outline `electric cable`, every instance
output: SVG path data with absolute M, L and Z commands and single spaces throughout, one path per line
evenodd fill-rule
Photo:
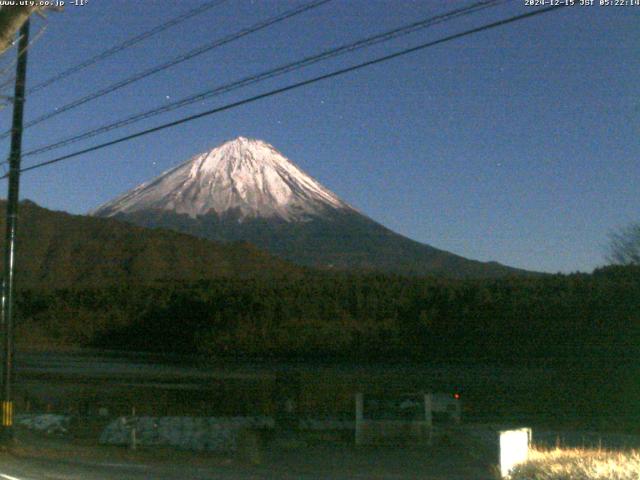
M 145 32 L 131 38 L 100 53 L 51 77 L 34 86 L 27 90 L 27 94 L 32 94 L 48 86 L 72 75 L 107 58 L 135 45 L 155 35 L 165 31 L 187 20 L 203 13 L 227 1 L 228 0 L 213 0 L 205 3 Z
M 25 172 L 51 165 L 88 153 L 163 130 L 244 105 L 325 80 L 337 77 L 370 66 L 378 64 L 403 56 L 454 40 L 502 26 L 563 8 L 566 5 L 554 5 L 504 19 L 412 47 L 348 67 L 292 84 L 219 107 L 186 117 L 113 140 L 23 168 L 19 171 Z M 0 179 L 8 178 L 4 174 Z
M 173 110 L 254 84 L 268 79 L 298 70 L 316 63 L 383 42 L 416 32 L 416 31 L 491 7 L 511 0 L 485 0 L 469 6 L 425 19 L 351 43 L 345 44 L 299 60 L 208 90 L 194 94 L 168 104 L 130 116 L 112 123 L 108 124 L 68 137 L 47 145 L 25 152 L 22 157 L 37 155 L 106 133 Z
M 14 70 L 15 66 L 17 63 L 17 59 L 23 52 L 28 50 L 42 37 L 46 30 L 48 25 L 44 23 L 40 28 L 33 38 L 29 42 L 26 48 L 22 51 L 18 52 L 15 59 L 13 60 L 0 71 L 0 77 L 4 76 Z M 10 77 L 0 84 L 0 92 L 2 92 L 5 88 L 12 87 L 15 82 L 15 74 L 10 76 Z M 19 42 L 21 36 L 17 36 L 16 42 Z M 6 51 L 2 53 L 6 55 Z
M 329 2 L 333 0 L 315 0 L 250 26 L 235 33 L 196 48 L 171 60 L 146 70 L 64 105 L 28 122 L 23 126 L 23 130 L 43 122 L 91 101 L 106 95 L 169 68 L 255 32 L 266 28 Z M 11 130 L 1 133 L 0 139 L 5 138 L 11 134 Z

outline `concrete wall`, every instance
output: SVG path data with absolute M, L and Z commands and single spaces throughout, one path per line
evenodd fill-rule
M 126 418 L 122 417 L 111 422 L 105 429 L 99 439 L 102 444 L 131 446 L 134 442 L 141 446 L 169 446 L 181 449 L 199 451 L 229 452 L 237 449 L 239 436 L 243 430 L 265 428 L 273 428 L 273 420 L 265 417 L 142 417 Z

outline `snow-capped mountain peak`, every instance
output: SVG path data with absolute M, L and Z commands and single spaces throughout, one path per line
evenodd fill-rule
M 238 137 L 211 150 L 197 155 L 178 166 L 165 172 L 156 178 L 99 207 L 91 214 L 102 216 L 113 216 L 119 213 L 126 214 L 144 210 L 159 210 L 188 215 L 193 218 L 210 213 L 237 215 L 239 220 L 247 218 L 279 218 L 286 221 L 299 221 L 337 209 L 352 209 L 334 194 L 300 169 L 269 144 L 260 140 Z

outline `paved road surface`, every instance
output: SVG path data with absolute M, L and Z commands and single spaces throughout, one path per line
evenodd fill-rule
M 166 459 L 158 462 L 108 461 L 79 461 L 73 458 L 51 459 L 31 455 L 27 456 L 4 453 L 0 456 L 0 480 L 186 480 L 233 480 L 248 479 L 255 480 L 280 479 L 284 480 L 341 479 L 380 479 L 483 480 L 492 478 L 485 467 L 477 462 L 469 462 L 468 458 L 463 460 L 456 454 L 438 454 L 434 459 L 425 458 L 425 452 L 415 451 L 402 452 L 398 450 L 376 450 L 361 452 L 343 451 L 333 448 L 315 448 L 308 450 L 301 450 L 272 455 L 260 465 L 252 465 L 232 460 L 221 459 L 211 462 L 172 463 Z

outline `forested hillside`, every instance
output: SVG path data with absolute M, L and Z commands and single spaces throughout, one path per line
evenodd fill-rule
M 222 244 L 162 229 L 147 229 L 109 219 L 97 218 L 52 211 L 42 208 L 31 202 L 21 202 L 17 242 L 16 281 L 21 287 L 57 289 L 82 286 L 103 287 L 121 283 L 134 285 L 147 284 L 159 281 L 192 281 L 222 277 L 244 277 L 275 276 L 299 272 L 299 268 L 269 255 L 246 243 Z M 0 215 L 0 231 L 4 231 L 4 215 Z M 4 212 L 5 202 L 0 200 L 0 211 Z M 5 243 L 1 237 L 0 248 Z
M 610 267 L 588 274 L 485 280 L 451 280 L 378 275 L 313 273 L 305 276 L 253 279 L 222 278 L 187 284 L 174 282 L 153 286 L 21 291 L 18 298 L 19 315 L 18 342 L 29 346 L 87 346 L 239 357 L 381 358 L 466 360 L 481 359 L 510 361 L 537 358 L 621 358 L 633 355 L 640 343 L 640 269 L 636 267 Z

